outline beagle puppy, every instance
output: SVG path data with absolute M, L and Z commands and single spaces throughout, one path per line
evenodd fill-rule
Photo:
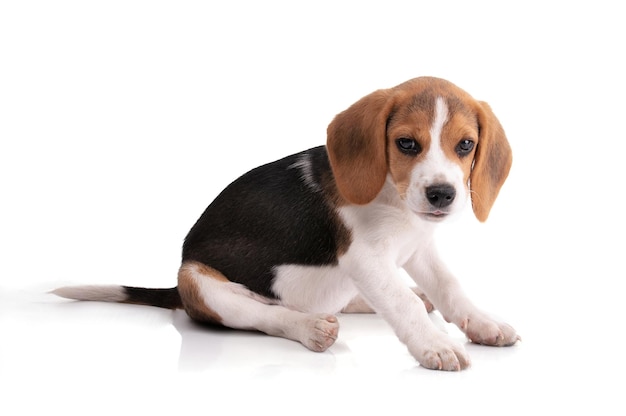
M 69 299 L 143 304 L 167 308 L 183 308 L 193 320 L 246 330 L 254 330 L 297 341 L 313 351 L 325 351 L 336 341 L 339 329 L 338 312 L 375 312 L 383 316 L 420 365 L 430 369 L 462 370 L 471 364 L 464 347 L 437 328 L 427 316 L 434 305 L 448 322 L 456 324 L 473 343 L 508 347 L 520 339 L 513 327 L 495 320 L 473 304 L 437 255 L 432 235 L 436 225 L 461 210 L 469 197 L 477 220 L 485 221 L 512 164 L 511 149 L 501 126 L 490 107 L 444 79 L 422 77 L 369 94 L 335 117 L 327 129 L 327 145 L 313 148 L 251 170 L 226 187 L 206 209 L 185 238 L 177 288 L 155 289 L 120 286 L 84 286 L 59 288 L 52 293 Z M 418 286 L 412 289 L 397 276 L 402 267 Z

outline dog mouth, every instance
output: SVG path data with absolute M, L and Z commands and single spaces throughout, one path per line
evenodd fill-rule
M 420 202 L 416 203 L 410 203 L 413 201 L 409 200 L 408 205 L 409 209 L 417 216 L 425 220 L 435 222 L 440 222 L 447 218 L 455 213 L 455 211 L 452 206 L 446 207 L 437 207 L 430 204 L 424 204 Z
M 449 213 L 444 211 L 439 210 L 435 210 L 435 211 L 424 212 L 420 213 L 423 217 L 429 220 L 434 221 L 441 221 L 449 215 Z

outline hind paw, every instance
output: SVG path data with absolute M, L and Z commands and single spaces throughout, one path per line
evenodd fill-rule
M 303 333 L 301 339 L 301 343 L 311 350 L 317 352 L 322 352 L 329 348 L 336 340 L 338 335 L 339 325 L 337 317 L 333 315 L 320 314 L 322 315 L 312 315 L 305 324 Z

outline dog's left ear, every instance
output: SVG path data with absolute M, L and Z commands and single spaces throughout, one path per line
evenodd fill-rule
M 479 126 L 479 139 L 470 176 L 470 184 L 472 205 L 475 215 L 479 221 L 484 222 L 487 218 L 501 187 L 508 175 L 512 162 L 512 152 L 508 141 L 501 125 L 488 104 L 484 102 L 477 102 L 477 110 Z
M 327 128 L 327 149 L 330 163 L 339 193 L 349 202 L 362 205 L 371 202 L 377 195 L 383 187 L 388 170 L 386 150 L 386 135 L 387 121 L 394 103 L 392 91 L 388 90 L 378 90 L 362 98 L 346 110 L 336 116 Z

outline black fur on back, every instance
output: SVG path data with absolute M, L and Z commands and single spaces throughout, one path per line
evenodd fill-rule
M 337 264 L 339 251 L 350 243 L 350 233 L 338 218 L 335 205 L 338 200 L 325 146 L 320 146 L 253 169 L 236 180 L 223 190 L 207 208 L 187 235 L 183 247 L 182 261 L 197 261 L 218 270 L 231 281 L 243 284 L 253 291 L 268 297 L 277 297 L 271 290 L 275 267 L 288 264 L 317 266 Z M 303 170 L 297 166 L 304 159 L 308 160 L 308 183 L 303 178 Z

